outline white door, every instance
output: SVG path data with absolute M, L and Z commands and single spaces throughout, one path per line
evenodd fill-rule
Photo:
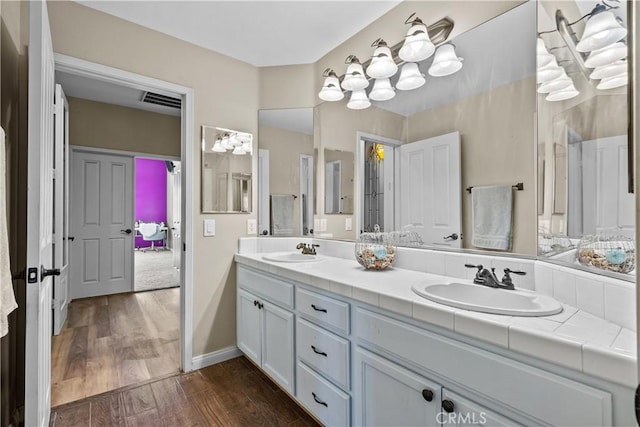
M 60 269 L 60 276 L 54 278 L 53 299 L 53 332 L 55 336 L 59 334 L 67 317 L 69 297 L 69 222 L 68 218 L 69 212 L 69 206 L 68 202 L 69 192 L 68 119 L 68 103 L 61 86 L 57 84 L 55 88 L 54 155 L 54 163 L 55 169 L 54 180 L 54 265 Z
M 329 162 L 325 165 L 325 213 L 334 213 L 336 214 L 341 212 L 341 163 L 340 159 L 335 161 Z
M 460 136 L 458 132 L 440 136 L 402 145 L 399 149 L 399 174 L 400 228 L 412 224 L 422 224 L 413 230 L 420 234 L 425 244 L 461 248 L 461 193 L 460 170 Z
M 180 274 L 181 266 L 182 244 L 180 231 L 182 230 L 180 225 L 182 221 L 181 216 L 182 199 L 181 184 L 181 163 L 176 168 L 173 175 L 173 221 L 171 229 L 172 231 L 172 238 L 173 264 L 175 271 L 176 281 L 181 282 L 181 278 Z
M 441 410 L 441 386 L 409 371 L 385 359 L 381 358 L 357 347 L 355 354 L 354 395 L 355 426 L 439 426 L 438 414 Z
M 270 187 L 269 178 L 270 174 L 269 163 L 269 150 L 263 149 L 259 149 L 258 156 L 258 172 L 259 176 L 258 197 L 259 202 L 258 215 L 258 235 L 268 235 L 270 228 Z
M 302 154 L 300 156 L 300 191 L 301 207 L 300 211 L 301 215 L 301 228 L 302 235 L 309 235 L 312 228 L 313 221 L 314 203 L 313 189 L 314 181 L 314 173 L 313 156 Z
M 80 151 L 73 151 L 71 166 L 71 210 L 72 234 L 75 238 L 71 252 L 70 287 L 72 299 L 133 291 L 133 273 L 133 188 L 132 157 L 111 155 Z
M 49 425 L 51 384 L 52 280 L 49 276 L 53 273 L 53 153 L 54 139 L 53 130 L 54 108 L 54 61 L 46 2 L 36 1 L 30 2 L 29 13 L 28 80 L 28 153 L 27 234 L 26 313 L 25 364 L 25 426 L 45 426 Z

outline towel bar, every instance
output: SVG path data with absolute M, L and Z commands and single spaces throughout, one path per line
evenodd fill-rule
M 520 191 L 524 190 L 524 184 L 521 182 L 518 183 L 511 186 L 518 191 Z M 472 191 L 472 189 L 475 187 L 471 186 L 469 187 L 467 187 L 466 190 L 470 195 Z

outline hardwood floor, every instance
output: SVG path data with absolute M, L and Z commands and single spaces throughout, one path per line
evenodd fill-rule
M 52 337 L 52 407 L 129 385 L 179 372 L 179 287 L 146 292 L 113 295 L 82 299 L 72 301 L 69 307 L 68 319 L 60 335 Z
M 51 415 L 51 427 L 133 426 L 276 426 L 301 427 L 319 426 L 314 420 L 268 378 L 243 356 L 207 368 L 104 394 L 54 408 Z

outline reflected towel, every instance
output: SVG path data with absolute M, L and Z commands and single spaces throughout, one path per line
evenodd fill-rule
M 4 131 L 0 126 L 0 198 L 3 202 L 0 206 L 0 337 L 5 336 L 8 332 L 8 324 L 7 317 L 17 306 L 14 295 L 10 265 L 8 238 L 8 230 L 6 206 L 6 168 L 5 135 Z
M 158 234 L 158 231 L 159 227 L 157 223 L 140 223 L 138 227 L 138 230 L 142 236 L 144 240 L 156 240 L 158 239 L 153 239 L 154 235 Z
M 270 196 L 271 204 L 271 236 L 293 236 L 294 197 L 290 194 L 280 195 L 274 195 L 276 194 Z
M 476 247 L 483 248 L 503 250 L 509 250 L 512 242 L 513 192 L 511 185 L 499 186 L 473 187 L 472 192 L 472 214 L 473 226 L 472 245 Z

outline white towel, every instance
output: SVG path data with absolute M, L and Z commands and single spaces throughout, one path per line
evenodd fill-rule
M 6 166 L 5 135 L 4 131 L 0 126 L 0 201 L 3 201 L 0 205 L 0 337 L 5 336 L 8 332 L 8 324 L 7 317 L 11 312 L 17 308 L 13 289 L 10 265 L 8 238 L 8 231 L 6 205 L 6 199 L 7 195 L 6 190 Z
M 140 233 L 145 240 L 151 240 L 149 239 L 158 233 L 158 224 L 156 223 L 140 223 L 138 227 L 138 229 Z
M 293 236 L 294 197 L 290 194 L 286 194 L 284 195 L 271 195 L 271 211 L 272 233 L 273 236 Z
M 472 212 L 473 226 L 472 245 L 478 247 L 483 248 L 503 250 L 510 250 L 512 239 L 512 234 L 513 190 L 511 186 L 487 186 L 485 187 L 473 187 L 472 192 Z

